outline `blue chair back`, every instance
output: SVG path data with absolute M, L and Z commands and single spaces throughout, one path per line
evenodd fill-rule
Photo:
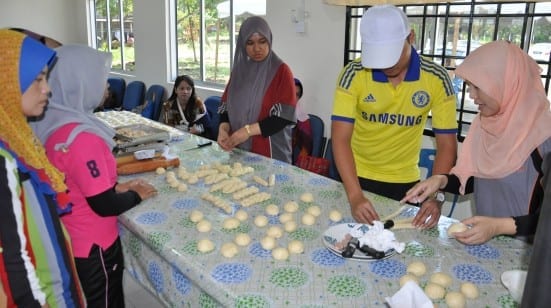
M 329 177 L 337 181 L 341 181 L 341 179 L 335 164 L 332 148 L 332 144 L 331 139 L 330 137 L 327 141 L 324 157 L 326 159 L 330 162 L 329 169 Z
M 150 113 L 146 115 L 142 114 L 146 117 L 153 120 L 158 121 L 161 113 L 162 105 L 165 100 L 166 91 L 164 86 L 155 84 L 149 87 L 145 95 L 145 100 L 151 104 L 152 104 L 152 109 Z
M 145 92 L 145 83 L 141 81 L 132 81 L 127 85 L 122 105 L 122 109 L 127 111 L 131 111 L 135 108 L 140 105 L 144 102 Z
M 218 131 L 219 127 L 220 117 L 218 113 L 218 109 L 221 103 L 221 96 L 209 96 L 204 102 L 204 104 L 207 110 L 207 112 L 210 118 L 211 128 L 211 135 L 212 139 L 216 141 L 218 136 Z
M 114 102 L 113 102 L 112 106 L 107 107 L 110 109 L 114 109 L 121 108 L 126 88 L 126 82 L 123 78 L 117 77 L 110 77 L 112 78 L 108 78 L 109 88 L 110 92 L 112 93 Z
M 313 144 L 311 156 L 317 157 L 321 157 L 323 156 L 326 138 L 324 136 L 324 124 L 323 120 L 319 117 L 313 114 L 309 114 L 311 128 L 312 130 L 312 138 Z
M 432 176 L 433 166 L 436 154 L 436 149 L 423 148 L 420 152 L 419 165 L 421 172 L 421 179 L 425 179 Z M 458 200 L 458 196 L 456 193 L 453 197 L 452 204 L 449 212 L 447 216 L 451 217 L 452 215 Z

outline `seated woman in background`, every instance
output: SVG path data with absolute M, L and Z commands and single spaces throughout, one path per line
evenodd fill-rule
M 479 112 L 472 124 L 464 141 L 456 164 L 449 174 L 435 175 L 413 187 L 402 200 L 415 203 L 426 198 L 441 189 L 449 192 L 465 194 L 473 191 L 477 215 L 461 222 L 472 227 L 465 231 L 454 233 L 455 239 L 466 244 L 481 244 L 498 235 L 530 236 L 534 234 L 543 198 L 542 177 L 542 158 L 551 153 L 551 117 L 550 104 L 540 78 L 540 68 L 536 62 L 516 45 L 505 41 L 495 41 L 478 48 L 470 54 L 455 71 L 469 86 L 469 96 L 479 108 Z
M 292 163 L 292 133 L 296 118 L 295 112 L 296 100 L 293 76 L 290 68 L 272 51 L 272 33 L 266 21 L 260 17 L 254 16 L 245 20 L 241 26 L 236 44 L 233 66 L 229 82 L 222 97 L 222 104 L 220 108 L 220 119 L 218 143 L 224 150 L 229 151 L 236 147 L 288 163 Z
M 303 86 L 300 80 L 296 78 L 294 78 L 296 93 L 296 97 L 297 101 L 296 110 L 297 123 L 293 135 L 293 149 L 294 153 L 293 158 L 296 160 L 292 163 L 296 164 L 299 156 L 306 155 L 311 155 L 313 146 L 312 131 L 309 116 L 304 110 L 302 104 L 300 100 L 303 95 Z
M 170 126 L 207 138 L 211 138 L 211 127 L 210 118 L 202 101 L 197 97 L 193 79 L 185 74 L 176 78 L 172 94 L 167 101 L 163 103 L 162 111 L 159 121 Z

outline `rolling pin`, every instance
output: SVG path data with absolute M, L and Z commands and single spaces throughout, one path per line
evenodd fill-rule
M 122 166 L 120 165 L 137 162 L 141 161 L 137 159 L 133 156 L 135 155 L 129 154 L 131 155 L 127 155 L 116 157 L 117 166 Z M 161 153 L 155 153 L 155 158 L 160 157 L 161 157 Z
M 173 167 L 177 167 L 181 164 L 178 158 L 167 160 L 163 157 L 159 158 L 156 158 L 127 163 L 117 167 L 117 175 L 126 175 L 145 172 L 154 171 L 160 167 L 164 168 Z

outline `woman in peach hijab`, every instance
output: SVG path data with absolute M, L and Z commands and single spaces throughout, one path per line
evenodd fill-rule
M 418 184 L 408 192 L 402 201 L 413 202 L 424 199 L 440 189 L 450 192 L 463 194 L 473 192 L 477 215 L 461 221 L 470 227 L 467 231 L 454 233 L 455 238 L 466 244 L 481 244 L 498 235 L 530 236 L 534 235 L 543 197 L 543 190 L 541 185 L 542 171 L 542 158 L 551 151 L 551 117 L 550 104 L 540 78 L 540 69 L 537 63 L 517 46 L 506 41 L 495 41 L 478 48 L 468 56 L 455 72 L 466 81 L 469 87 L 469 95 L 480 111 L 473 122 L 459 154 L 456 166 L 447 175 L 436 175 Z

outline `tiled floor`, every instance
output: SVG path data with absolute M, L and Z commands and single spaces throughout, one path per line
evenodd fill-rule
M 123 283 L 124 287 L 125 299 L 125 304 L 126 308 L 164 308 L 165 306 L 159 302 L 153 294 L 143 287 L 137 282 L 125 271 Z

